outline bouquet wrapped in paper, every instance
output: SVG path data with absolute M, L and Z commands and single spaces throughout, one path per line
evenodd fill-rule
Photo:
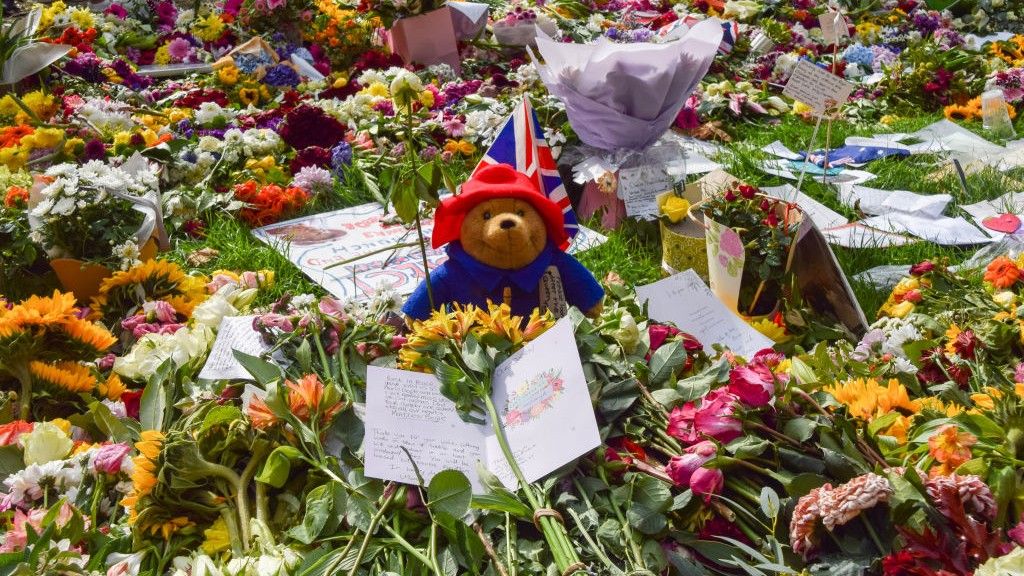
M 669 128 L 688 97 L 708 70 L 722 40 L 723 30 L 718 19 L 708 19 L 695 25 L 678 40 L 661 44 L 643 43 L 627 44 L 615 43 L 603 37 L 593 44 L 560 43 L 541 35 L 536 38 L 538 51 L 546 63 L 537 65 L 540 77 L 551 93 L 565 102 L 570 123 L 584 144 L 603 150 L 641 150 L 655 143 Z
M 724 32 L 721 21 L 711 18 L 685 30 L 678 28 L 669 40 L 659 43 L 617 44 L 603 37 L 591 44 L 559 43 L 539 33 L 536 38 L 537 48 L 546 63 L 537 65 L 540 77 L 551 92 L 565 103 L 569 121 L 584 145 L 575 152 L 581 160 L 574 163 L 574 180 L 584 185 L 580 214 L 585 218 L 603 209 L 605 226 L 615 227 L 625 215 L 647 218 L 656 213 L 655 197 L 685 178 L 685 152 L 679 145 L 664 138 L 683 105 L 708 70 L 722 42 Z M 616 182 L 615 188 L 602 191 L 596 182 L 610 179 Z

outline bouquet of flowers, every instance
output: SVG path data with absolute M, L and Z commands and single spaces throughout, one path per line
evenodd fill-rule
M 734 302 L 737 310 L 749 317 L 773 313 L 778 306 L 788 285 L 797 231 L 802 221 L 801 213 L 795 205 L 765 196 L 755 187 L 745 184 L 734 184 L 723 192 L 715 195 L 696 206 L 704 217 L 708 249 L 709 273 L 712 289 L 721 295 L 727 303 Z

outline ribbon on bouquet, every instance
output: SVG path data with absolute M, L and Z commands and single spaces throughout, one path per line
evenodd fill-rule
M 3 35 L 20 45 L 14 49 L 8 58 L 0 63 L 0 85 L 7 85 L 14 84 L 28 77 L 41 71 L 67 54 L 72 50 L 71 46 L 41 42 L 35 42 L 33 38 L 41 20 L 42 8 L 35 8 L 23 18 L 11 24 L 4 25 Z

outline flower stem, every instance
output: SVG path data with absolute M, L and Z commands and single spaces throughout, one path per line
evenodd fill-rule
M 377 527 L 390 504 L 393 500 L 398 490 L 394 490 L 394 482 L 389 482 L 385 490 L 387 495 L 381 506 L 371 519 L 370 523 L 364 537 L 353 563 L 352 567 L 347 576 L 353 576 L 357 573 L 363 557 L 365 554 L 373 534 L 376 532 Z M 430 566 L 430 561 L 420 554 L 426 566 Z M 385 525 L 385 531 L 391 527 Z
M 537 522 L 550 548 L 559 572 L 565 574 L 567 569 L 571 566 L 578 565 L 580 561 L 563 525 L 552 517 L 545 516 L 540 518 Z M 505 458 L 523 490 L 532 509 L 536 512 L 542 509 L 542 504 L 532 487 L 527 481 L 509 445 L 493 402 L 489 395 L 485 394 L 482 397 L 493 429 L 501 449 Z
M 20 363 L 7 366 L 7 370 L 20 382 L 21 390 L 18 399 L 20 406 L 19 414 L 21 420 L 27 421 L 30 415 L 30 408 L 32 392 L 32 379 L 26 363 Z

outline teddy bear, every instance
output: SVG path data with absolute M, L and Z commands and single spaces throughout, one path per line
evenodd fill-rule
M 541 192 L 533 180 L 506 164 L 493 164 L 480 169 L 464 183 L 460 194 L 444 199 L 436 210 L 432 241 L 434 249 L 446 245 L 448 260 L 430 273 L 434 304 L 439 310 L 452 303 L 472 304 L 486 308 L 487 302 L 509 304 L 513 315 L 528 317 L 535 308 L 545 308 L 562 317 L 568 306 L 574 306 L 592 317 L 600 313 L 604 295 L 603 288 L 585 267 L 563 250 L 569 245 L 561 208 Z M 403 313 L 410 319 L 426 319 L 432 312 L 426 282 L 422 282 L 403 306 Z

